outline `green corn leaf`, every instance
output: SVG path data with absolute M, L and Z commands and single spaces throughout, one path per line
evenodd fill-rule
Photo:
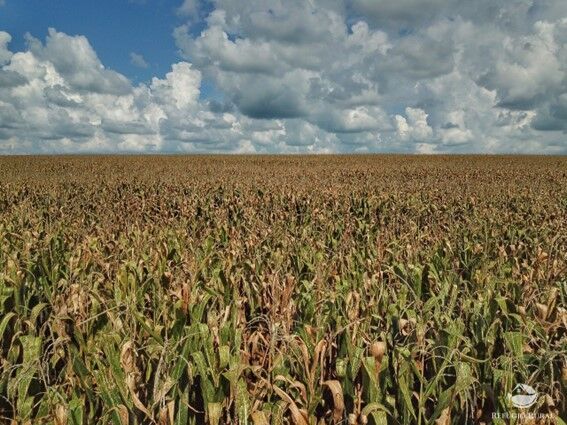
M 523 340 L 523 336 L 521 332 L 504 332 L 503 335 L 507 347 L 513 355 L 520 359 L 523 355 L 523 347 L 524 343 Z
M 183 372 L 187 367 L 188 363 L 188 357 L 191 349 L 191 345 L 192 341 L 189 339 L 187 339 L 181 351 L 180 358 L 178 359 L 171 376 L 174 381 L 178 381 L 180 378 Z
M 222 414 L 222 407 L 221 403 L 206 403 L 206 407 L 208 422 L 209 425 L 219 425 Z
M 247 386 L 243 379 L 239 379 L 236 389 L 236 408 L 239 421 L 240 424 L 244 424 L 247 423 L 250 412 L 250 405 Z
M 84 401 L 76 397 L 74 397 L 69 403 L 69 425 L 84 425 L 84 408 L 85 404 Z
M 38 370 L 38 365 L 40 357 L 42 342 L 41 338 L 28 335 L 23 335 L 18 337 L 23 349 L 23 359 L 22 364 L 17 374 L 17 392 L 18 396 L 17 401 L 17 408 L 19 417 L 26 419 L 30 417 L 34 401 L 28 392 L 31 383 Z
M 362 361 L 362 385 L 363 389 L 364 399 L 366 403 L 373 403 L 382 401 L 382 394 L 378 377 L 376 371 L 376 363 L 374 357 L 365 357 Z
M 40 314 L 49 304 L 44 302 L 45 303 L 40 303 L 33 307 L 31 311 L 29 320 L 35 327 L 35 325 Z
M 13 312 L 7 312 L 0 322 L 0 340 L 4 340 L 4 334 L 9 323 L 11 319 L 15 317 L 17 313 Z
M 183 391 L 178 393 L 179 395 L 178 400 L 176 404 L 177 406 L 174 425 L 188 425 L 189 411 L 188 405 L 189 401 L 189 387 L 187 386 Z

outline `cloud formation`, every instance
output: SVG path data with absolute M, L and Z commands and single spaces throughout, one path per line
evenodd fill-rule
M 44 43 L 28 35 L 28 50 L 11 54 L 5 47 L 10 40 L 9 34 L 0 33 L 0 55 L 4 64 L 0 71 L 0 153 L 57 152 L 170 151 L 187 152 L 213 150 L 234 152 L 254 150 L 249 136 L 245 137 L 241 129 L 244 124 L 252 131 L 255 127 L 247 118 L 239 120 L 228 112 L 211 112 L 207 101 L 200 101 L 201 72 L 185 61 L 173 65 L 170 72 L 162 79 L 154 77 L 150 83 L 134 86 L 122 75 L 104 67 L 85 37 L 78 36 L 72 37 L 51 29 Z
M 29 36 L 27 50 L 20 52 L 9 51 L 10 35 L 0 31 L 0 152 L 69 151 L 277 152 L 478 152 L 567 153 L 567 4 L 560 0 L 480 0 L 473 5 L 467 0 L 425 0 L 402 0 L 395 2 L 383 0 L 212 0 L 206 7 L 197 0 L 185 0 L 177 11 L 188 20 L 172 32 L 182 60 L 164 76 L 136 86 L 124 76 L 104 67 L 85 37 L 67 35 L 50 29 L 44 42 Z M 215 96 L 202 89 L 204 82 L 214 87 Z M 144 66 L 143 57 L 131 55 L 132 62 Z
M 138 67 L 141 68 L 148 68 L 148 64 L 143 55 L 134 52 L 130 52 L 130 61 L 133 65 Z

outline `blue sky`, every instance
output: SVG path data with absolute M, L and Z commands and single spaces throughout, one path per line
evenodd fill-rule
M 149 152 L 315 153 L 330 152 L 483 153 L 523 153 L 566 154 L 567 148 L 567 1 L 558 0 L 302 0 L 120 0 L 110 1 L 32 0 L 0 0 L 0 153 Z
M 96 1 L 78 0 L 11 0 L 0 11 L 0 28 L 12 35 L 14 50 L 23 50 L 25 46 L 24 34 L 29 33 L 38 38 L 45 38 L 49 26 L 70 35 L 86 35 L 104 65 L 120 72 L 137 82 L 147 80 L 156 75 L 162 76 L 169 71 L 171 64 L 180 59 L 172 36 L 173 28 L 183 22 L 183 17 L 178 14 L 179 1 L 167 0 L 100 0 Z M 146 69 L 131 64 L 130 52 L 141 54 L 149 65 Z

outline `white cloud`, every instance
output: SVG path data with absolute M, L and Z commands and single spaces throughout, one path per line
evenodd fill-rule
M 567 3 L 560 0 L 479 0 L 473 4 L 465 0 L 386 1 L 352 0 L 212 0 L 206 4 L 195 0 L 185 0 L 177 11 L 187 21 L 174 30 L 174 38 L 183 61 L 173 65 L 166 75 L 136 86 L 122 75 L 105 67 L 85 37 L 67 35 L 51 29 L 44 43 L 28 35 L 28 49 L 19 53 L 9 51 L 10 35 L 0 31 L 0 151 L 135 150 L 261 152 L 350 152 L 354 151 L 567 153 Z M 214 97 L 207 100 L 209 91 L 202 88 L 202 80 L 214 85 Z M 146 61 L 132 52 L 131 62 L 143 67 Z
M 540 101 L 544 100 L 561 88 L 566 77 L 566 65 L 560 61 L 558 53 L 565 46 L 560 46 L 556 43 L 554 34 L 555 24 L 544 22 L 536 22 L 534 26 L 534 33 L 529 35 L 513 39 L 509 38 L 505 39 L 503 45 L 503 50 L 496 61 L 486 74 L 480 80 L 482 84 L 491 89 L 496 89 L 499 95 L 501 105 L 514 109 L 531 109 Z
M 199 9 L 199 0 L 183 0 L 183 2 L 181 6 L 177 9 L 177 13 L 182 16 L 192 17 L 196 17 L 198 15 Z
M 149 84 L 141 84 L 135 87 L 121 75 L 105 69 L 84 37 L 72 37 L 51 29 L 45 44 L 30 37 L 30 50 L 9 55 L 9 61 L 0 70 L 0 153 L 48 152 L 155 151 L 196 152 L 212 151 L 225 152 L 270 152 L 275 146 L 282 151 L 296 151 L 298 145 L 294 142 L 288 145 L 286 123 L 250 119 L 237 112 L 213 111 L 210 102 L 201 100 L 201 72 L 186 62 L 175 63 L 163 79 L 154 77 Z M 302 142 L 301 148 L 315 150 L 324 149 L 321 136 Z M 78 48 L 73 54 L 74 62 L 65 62 L 59 53 L 70 46 Z M 121 89 L 112 92 L 106 90 L 118 81 Z M 85 89 L 87 82 L 92 90 Z
M 195 41 L 195 45 L 191 52 L 195 55 L 196 60 L 202 63 L 211 62 L 219 66 L 222 70 L 230 72 L 261 73 L 273 73 L 278 71 L 273 65 L 277 58 L 273 53 L 269 44 L 265 42 L 260 42 L 254 43 L 249 40 L 243 39 L 232 41 L 228 38 L 228 34 L 222 30 L 220 26 L 215 26 L 204 31 L 200 38 Z M 187 27 L 182 27 L 182 31 L 181 36 L 187 36 Z
M 192 69 L 189 63 L 174 64 L 164 79 L 154 78 L 149 86 L 143 85 L 134 88 L 123 75 L 104 69 L 85 37 L 72 37 L 51 29 L 45 44 L 30 37 L 30 50 L 11 55 L 9 61 L 0 71 L 0 101 L 3 106 L 0 110 L 0 151 L 26 151 L 30 150 L 47 151 L 153 150 L 177 147 L 171 141 L 172 135 L 160 127 L 169 120 L 197 123 L 204 108 L 199 102 L 201 76 L 199 71 Z M 67 50 L 73 51 L 66 58 L 63 52 Z M 15 139 L 21 143 L 14 144 Z
M 563 51 L 557 29 L 562 21 L 549 12 L 558 11 L 557 0 L 549 0 L 529 9 L 524 0 L 502 1 L 481 0 L 484 9 L 480 10 L 461 0 L 427 0 L 427 12 L 423 13 L 423 3 L 407 0 L 398 2 L 353 0 L 349 9 L 340 1 L 283 2 L 275 0 L 265 1 L 215 0 L 204 31 L 198 36 L 191 35 L 187 26 L 178 27 L 174 35 L 184 58 L 193 60 L 206 77 L 212 79 L 238 111 L 252 118 L 275 119 L 300 119 L 336 136 L 343 148 L 350 149 L 353 144 L 367 144 L 367 149 L 416 151 L 419 141 L 428 141 L 430 151 L 515 151 L 540 149 L 558 152 L 550 136 L 540 137 L 530 124 L 536 113 L 532 112 L 522 127 L 499 125 L 497 117 L 502 110 L 516 110 L 525 99 L 531 102 L 526 108 L 539 109 L 540 127 L 560 129 L 562 103 L 558 100 L 555 107 L 538 108 L 539 103 L 550 100 L 553 89 L 561 92 L 564 79 Z M 460 124 L 449 122 L 457 111 L 462 118 Z M 405 115 L 394 112 L 409 105 Z M 523 144 L 530 137 L 540 141 Z
M 445 10 L 452 9 L 457 2 L 454 0 L 398 0 L 394 1 L 386 0 L 352 0 L 352 6 L 355 12 L 358 16 L 363 17 L 378 26 L 385 27 L 400 27 L 415 28 L 419 23 L 428 22 Z
M 130 56 L 130 61 L 133 65 L 138 67 L 141 68 L 148 68 L 148 64 L 143 55 L 133 52 L 131 52 L 129 56 Z
M 9 61 L 12 55 L 12 53 L 8 50 L 7 46 L 10 42 L 12 38 L 11 39 L 11 35 L 6 32 L 2 31 L 0 31 L 0 65 L 2 65 Z
M 50 28 L 48 34 L 45 45 L 38 40 L 29 35 L 27 36 L 30 47 L 29 53 L 33 54 L 36 59 L 50 64 L 54 71 L 74 89 L 90 93 L 126 94 L 130 89 L 130 83 L 124 76 L 114 71 L 106 69 L 89 43 L 85 36 L 70 36 Z
M 159 79 L 154 77 L 150 86 L 152 93 L 158 99 L 160 103 L 167 105 L 169 101 L 173 100 L 174 104 L 177 109 L 184 109 L 196 105 L 198 101 L 200 93 L 201 75 L 200 71 L 192 69 L 191 64 L 187 63 L 180 63 L 172 65 L 172 71 L 166 74 L 165 80 Z
M 405 110 L 406 117 L 399 115 L 395 115 L 395 121 L 397 133 L 401 140 L 405 141 L 424 142 L 429 140 L 433 134 L 433 130 L 429 125 L 427 121 L 428 114 L 423 109 L 407 107 Z

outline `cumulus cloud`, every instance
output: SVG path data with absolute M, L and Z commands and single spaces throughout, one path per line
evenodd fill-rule
M 172 65 L 172 71 L 166 74 L 166 79 L 153 78 L 150 87 L 153 96 L 160 104 L 180 110 L 196 105 L 198 101 L 200 93 L 201 73 L 197 70 L 193 70 L 190 63 L 180 63 Z M 168 104 L 173 100 L 173 105 Z
M 261 2 L 240 3 L 238 8 L 233 8 L 233 3 L 226 2 L 208 16 L 208 26 L 196 39 L 191 36 L 187 26 L 179 27 L 174 34 L 185 59 L 190 59 L 212 79 L 242 114 L 252 119 L 290 120 L 300 119 L 328 133 L 357 133 L 374 141 L 379 139 L 379 132 L 391 126 L 378 102 L 379 97 L 376 83 L 370 79 L 363 67 L 365 59 L 371 55 L 384 56 L 390 48 L 387 35 L 381 31 L 371 31 L 365 22 L 358 22 L 349 30 L 339 7 L 323 7 L 304 2 L 281 3 L 275 2 L 268 7 Z M 353 73 L 345 73 L 345 69 L 353 69 Z
M 426 120 L 428 116 L 423 109 L 407 107 L 405 111 L 406 113 L 406 117 L 400 115 L 396 115 L 395 118 L 397 134 L 401 140 L 408 141 L 426 142 L 431 138 L 433 131 Z
M 8 49 L 7 46 L 10 43 L 11 39 L 11 35 L 6 32 L 2 31 L 0 31 L 0 65 L 2 65 L 6 63 L 11 58 L 12 54 Z
M 130 90 L 130 84 L 127 78 L 117 72 L 106 69 L 89 43 L 85 36 L 70 36 L 50 28 L 45 45 L 30 35 L 27 35 L 30 52 L 36 60 L 48 63 L 52 66 L 58 77 L 65 80 L 73 89 L 88 93 L 127 94 Z
M 207 78 L 211 78 L 241 114 L 254 119 L 288 120 L 300 119 L 330 134 L 348 150 L 354 142 L 375 150 L 419 151 L 418 144 L 427 143 L 430 151 L 513 152 L 565 152 L 557 140 L 562 138 L 564 109 L 561 94 L 565 93 L 566 63 L 564 28 L 567 10 L 559 0 L 481 0 L 482 8 L 460 0 L 427 0 L 426 4 L 412 0 L 394 2 L 378 0 L 287 2 L 275 0 L 230 1 L 214 0 L 203 31 L 196 36 L 184 25 L 175 30 L 175 39 L 183 57 L 194 62 Z M 525 111 L 524 118 L 519 118 L 519 111 Z
M 560 62 L 559 50 L 565 48 L 556 43 L 554 34 L 555 24 L 544 22 L 537 22 L 534 26 L 534 33 L 527 36 L 505 40 L 503 50 L 496 61 L 486 74 L 482 75 L 479 81 L 489 89 L 497 90 L 499 97 L 499 104 L 510 109 L 528 110 L 533 108 L 538 103 L 546 100 L 559 89 L 561 90 L 565 76 L 565 65 Z
M 10 35 L 0 31 L 0 150 L 79 150 L 277 152 L 490 152 L 567 153 L 567 3 L 561 0 L 398 0 L 213 0 L 206 2 L 187 0 L 179 3 L 178 15 L 187 21 L 172 31 L 182 62 L 171 65 L 171 71 L 136 87 L 124 76 L 104 66 L 86 38 L 50 30 L 44 42 L 28 35 L 26 51 L 10 52 Z M 148 64 L 133 52 L 130 60 L 141 67 Z M 202 86 L 204 80 L 215 89 L 212 98 Z
M 135 86 L 122 75 L 105 68 L 86 39 L 80 36 L 70 36 L 50 29 L 45 42 L 28 36 L 28 50 L 7 54 L 7 62 L 0 69 L 0 153 L 52 152 L 137 152 L 154 151 L 177 152 L 235 152 L 246 153 L 280 151 L 293 152 L 306 151 L 319 152 L 331 149 L 333 139 L 318 127 L 302 122 L 250 118 L 231 108 L 214 107 L 212 101 L 201 98 L 202 72 L 189 62 L 177 62 L 163 78 L 155 77 L 148 83 Z M 72 62 L 65 59 L 61 52 L 73 48 Z
M 135 66 L 141 68 L 148 68 L 148 64 L 143 55 L 134 52 L 130 52 L 130 62 Z
M 413 29 L 419 25 L 431 21 L 435 16 L 439 16 L 443 12 L 449 12 L 457 2 L 453 0 L 398 0 L 394 1 L 386 0 L 352 0 L 352 7 L 357 17 L 367 20 L 373 24 L 380 27 L 397 27 L 401 26 L 409 29 Z
M 224 150 L 236 151 L 246 143 L 245 136 L 232 129 L 233 122 L 224 115 L 207 111 L 206 104 L 200 102 L 201 73 L 188 63 L 183 62 L 172 65 L 172 70 L 162 79 L 154 77 L 149 85 L 142 84 L 135 87 L 122 75 L 105 68 L 86 39 L 80 36 L 70 36 L 50 29 L 45 43 L 28 36 L 29 50 L 6 55 L 8 61 L 0 70 L 0 152 L 55 151 L 131 151 L 162 150 L 183 151 L 200 150 L 199 144 L 206 140 L 214 150 L 216 141 L 222 140 Z
M 198 14 L 200 5 L 198 0 L 183 0 L 183 2 L 181 6 L 177 9 L 177 13 L 182 16 L 192 17 L 196 17 Z

